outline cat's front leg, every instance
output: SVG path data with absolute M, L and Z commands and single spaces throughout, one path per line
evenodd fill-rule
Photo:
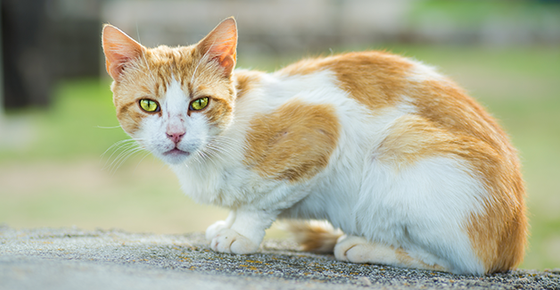
M 231 228 L 236 217 L 236 210 L 231 210 L 226 220 L 216 222 L 207 228 L 205 235 L 208 241 L 212 241 L 218 234 L 221 230 Z
M 279 213 L 275 212 L 270 212 L 259 210 L 237 210 L 235 214 L 235 219 L 230 228 L 222 228 L 212 240 L 211 247 L 214 251 L 227 253 L 242 254 L 249 254 L 257 251 L 265 235 L 265 231 L 274 221 Z

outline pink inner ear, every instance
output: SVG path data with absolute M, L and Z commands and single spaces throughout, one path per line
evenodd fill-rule
M 210 55 L 212 60 L 213 59 L 217 60 L 222 68 L 224 68 L 224 77 L 229 77 L 235 65 L 236 58 L 237 30 L 235 21 L 232 17 L 222 21 L 222 22 L 199 43 L 199 46 L 204 53 Z
M 220 61 L 220 65 L 226 70 L 224 71 L 231 73 L 231 71 L 233 71 L 235 64 L 235 55 L 233 56 L 228 56 L 223 59 Z
M 123 32 L 112 26 L 108 25 L 103 28 L 103 48 L 106 58 L 106 65 L 107 71 L 115 81 L 118 81 L 121 75 L 123 69 L 126 64 L 127 63 L 136 58 L 142 53 L 143 47 L 138 43 Z
M 113 61 L 109 61 L 109 59 L 106 60 L 106 68 L 108 72 L 114 80 L 117 80 L 120 76 L 124 68 L 125 64 L 125 63 L 129 61 L 129 59 L 125 57 L 117 57 L 113 58 Z

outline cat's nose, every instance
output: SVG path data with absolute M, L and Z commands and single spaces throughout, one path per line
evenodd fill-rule
M 176 132 L 166 132 L 168 138 L 176 144 L 179 143 L 185 134 L 185 132 L 178 131 Z

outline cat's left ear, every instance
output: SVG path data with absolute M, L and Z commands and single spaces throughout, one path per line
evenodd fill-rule
M 219 65 L 224 69 L 224 77 L 229 78 L 235 66 L 236 60 L 237 32 L 237 27 L 235 19 L 232 16 L 224 20 L 219 24 L 203 39 L 197 44 L 197 48 L 200 50 L 201 54 L 209 57 L 209 59 L 218 61 Z

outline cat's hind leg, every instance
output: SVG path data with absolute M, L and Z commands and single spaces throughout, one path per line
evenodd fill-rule
M 376 243 L 368 242 L 365 238 L 356 236 L 350 236 L 344 235 L 339 238 L 335 246 L 334 251 L 335 258 L 342 261 L 346 261 L 358 263 L 381 264 L 402 267 L 406 267 L 431 270 L 444 271 L 450 271 L 447 269 L 439 265 L 435 264 L 430 265 L 418 259 L 412 257 L 403 249 Z

